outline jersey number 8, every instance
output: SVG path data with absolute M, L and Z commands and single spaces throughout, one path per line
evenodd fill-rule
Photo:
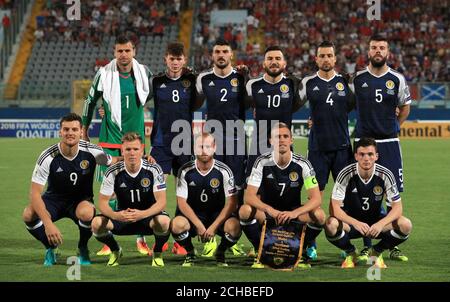
M 172 98 L 173 102 L 177 103 L 177 101 L 178 103 L 180 99 L 178 90 L 173 90 L 172 93 Z

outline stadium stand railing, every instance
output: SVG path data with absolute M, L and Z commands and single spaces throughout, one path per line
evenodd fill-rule
M 81 10 L 92 12 L 88 14 L 82 14 L 82 20 L 74 22 L 68 22 L 65 15 L 67 7 L 65 3 L 53 1 L 47 2 L 34 21 L 37 25 L 33 38 L 34 42 L 29 52 L 29 57 L 19 85 L 11 88 L 18 88 L 17 101 L 13 104 L 35 104 L 40 107 L 44 99 L 46 106 L 70 106 L 70 100 L 73 80 L 92 80 L 98 68 L 109 62 L 113 57 L 113 48 L 116 33 L 129 33 L 136 39 L 136 58 L 142 63 L 148 65 L 155 75 L 165 69 L 162 60 L 167 43 L 179 39 L 180 27 L 178 23 L 182 13 L 189 9 L 188 5 L 183 0 L 179 6 L 175 5 L 179 1 L 151 2 L 142 0 L 132 1 L 115 1 L 113 5 L 106 0 L 91 2 L 82 2 Z M 120 18 L 113 19 L 111 15 L 118 14 Z M 107 33 L 105 27 L 111 27 Z M 116 24 L 117 28 L 113 29 Z
M 12 53 L 13 46 L 19 33 L 20 28 L 24 18 L 28 5 L 32 0 L 19 0 L 17 1 L 11 1 L 12 6 L 2 11 L 4 12 L 0 14 L 0 20 L 2 21 L 5 15 L 7 15 L 9 19 L 9 26 L 4 26 L 2 23 L 2 36 L 1 34 L 2 41 L 0 41 L 0 83 L 4 80 L 6 68 L 8 60 Z M 3 94 L 0 97 L 1 98 Z

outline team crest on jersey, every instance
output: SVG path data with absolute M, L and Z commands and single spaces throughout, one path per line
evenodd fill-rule
M 285 84 L 282 84 L 280 87 L 280 91 L 283 93 L 285 93 L 289 92 L 289 86 Z
M 149 178 L 143 178 L 141 181 L 141 185 L 144 189 L 145 188 L 149 187 L 151 183 Z
M 379 195 L 383 194 L 383 190 L 381 186 L 376 186 L 373 188 L 373 192 L 375 195 Z
M 238 86 L 239 82 L 237 78 L 234 78 L 230 80 L 230 82 L 231 86 L 236 87 Z
M 392 80 L 388 80 L 387 82 L 386 80 L 386 87 L 389 89 L 394 89 L 395 85 L 395 84 Z
M 182 86 L 185 88 L 189 88 L 191 86 L 191 82 L 188 80 L 183 80 L 182 82 Z
M 289 175 L 289 179 L 293 182 L 297 181 L 299 177 L 297 172 L 293 171 L 294 172 L 290 172 Z
M 344 85 L 340 82 L 339 81 L 336 85 L 336 89 L 339 91 L 343 91 L 344 89 Z
M 85 170 L 86 169 L 89 167 L 89 161 L 87 160 L 82 160 L 80 163 L 80 165 L 81 169 Z
M 213 189 L 214 189 L 219 187 L 220 183 L 220 182 L 217 178 L 213 178 L 212 180 L 211 178 L 210 185 Z

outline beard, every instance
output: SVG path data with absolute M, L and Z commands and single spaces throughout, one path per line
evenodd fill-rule
M 382 67 L 386 64 L 387 60 L 387 57 L 384 57 L 379 61 L 376 60 L 375 57 L 369 57 L 370 62 L 373 67 L 378 68 Z
M 275 71 L 271 71 L 269 67 L 264 67 L 265 72 L 270 76 L 274 78 L 280 75 L 284 70 L 281 68 Z
M 204 164 L 205 164 L 212 160 L 213 156 L 209 155 L 198 155 L 197 154 L 196 159 L 199 161 Z
M 329 64 L 327 65 L 322 65 L 322 67 L 319 67 L 319 69 L 325 72 L 328 72 L 332 70 L 333 68 L 333 66 Z
M 221 69 L 225 69 L 229 64 L 229 61 L 228 63 L 225 59 L 223 62 L 224 63 L 217 61 L 218 62 L 214 62 L 214 64 L 217 68 Z

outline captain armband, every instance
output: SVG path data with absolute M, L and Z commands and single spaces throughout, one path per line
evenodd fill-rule
M 315 176 L 311 176 L 307 178 L 304 181 L 304 185 L 307 190 L 309 190 L 310 189 L 318 186 L 318 184 L 317 180 Z

